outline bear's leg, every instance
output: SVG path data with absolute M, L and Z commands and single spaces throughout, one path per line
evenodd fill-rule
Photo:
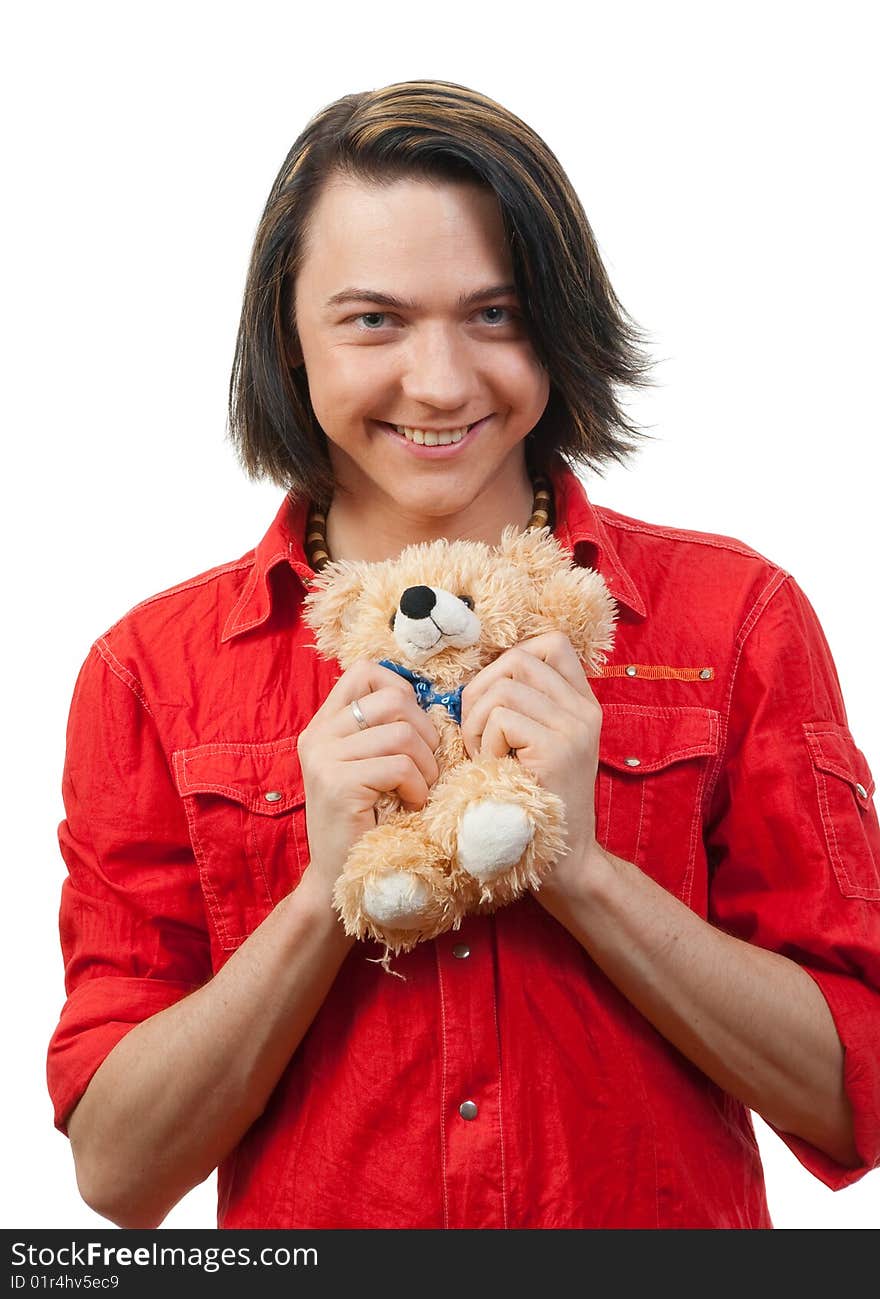
M 565 849 L 563 800 L 543 788 L 515 758 L 479 758 L 456 767 L 450 777 L 440 782 L 432 789 L 432 799 L 423 811 L 428 834 L 450 859 L 453 886 L 465 910 L 502 905 L 519 897 L 529 887 L 538 885 Z
M 452 926 L 458 915 L 449 889 L 448 864 L 437 846 L 429 841 L 420 812 L 397 812 L 362 836 L 352 847 L 342 873 L 335 883 L 334 901 L 347 933 L 360 939 L 372 937 L 395 951 L 409 951 L 419 941 L 432 937 Z
M 382 875 L 373 873 L 363 886 L 362 907 L 367 916 L 377 925 L 405 930 L 419 929 L 430 906 L 431 893 L 424 881 L 404 870 L 397 870 Z
M 468 804 L 461 819 L 458 831 L 458 863 L 481 884 L 495 878 L 501 872 L 520 861 L 534 835 L 534 824 L 525 809 L 514 803 L 507 803 L 492 799 L 481 799 Z

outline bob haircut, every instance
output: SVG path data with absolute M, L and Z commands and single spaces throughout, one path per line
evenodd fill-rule
M 532 345 L 550 380 L 550 397 L 540 420 L 525 440 L 531 475 L 545 472 L 553 454 L 601 473 L 603 461 L 623 462 L 638 449 L 638 439 L 652 436 L 624 418 L 614 386 L 649 387 L 651 362 L 641 349 L 646 339 L 622 307 L 611 286 L 583 208 L 557 158 L 537 134 L 509 110 L 472 89 L 447 81 L 415 80 L 341 97 L 315 114 L 293 144 L 273 184 L 256 232 L 247 278 L 229 391 L 229 435 L 248 477 L 269 480 L 326 508 L 334 486 L 326 436 L 312 410 L 304 367 L 293 363 L 298 351 L 293 291 L 309 217 L 326 181 L 335 174 L 382 186 L 404 178 L 477 183 L 496 192 L 511 253 L 515 281 Z

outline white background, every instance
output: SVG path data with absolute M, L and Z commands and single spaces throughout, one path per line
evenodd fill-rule
M 53 1130 L 44 1074 L 45 1050 L 64 997 L 55 915 L 64 868 L 56 843 L 66 716 L 75 677 L 92 641 L 138 600 L 252 548 L 280 505 L 280 489 L 247 482 L 224 435 L 226 394 L 250 244 L 272 179 L 308 116 L 340 95 L 417 77 L 459 81 L 498 99 L 544 136 L 579 191 L 618 297 L 654 340 L 659 386 L 628 407 L 656 436 L 631 466 L 586 481 L 595 502 L 656 522 L 740 537 L 793 573 L 814 605 L 834 653 L 856 743 L 880 765 L 877 647 L 877 359 L 876 34 L 867 3 L 664 3 L 420 5 L 386 0 L 380 5 L 168 4 L 29 3 L 7 19 L 2 91 L 5 153 L 3 539 L 7 568 L 4 650 L 4 1012 L 2 1226 L 106 1227 L 79 1199 L 67 1140 Z M 880 1172 L 833 1195 L 756 1118 L 772 1216 L 777 1227 L 875 1227 L 880 1224 Z M 180 1202 L 165 1226 L 214 1225 L 213 1178 Z

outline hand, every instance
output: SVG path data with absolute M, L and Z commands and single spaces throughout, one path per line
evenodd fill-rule
M 585 669 L 568 638 L 562 632 L 550 632 L 522 641 L 485 667 L 462 691 L 462 740 L 471 759 L 483 753 L 501 757 L 512 751 L 545 789 L 559 796 L 565 805 L 567 850 L 542 887 L 565 891 L 575 888 L 588 860 L 601 850 L 595 840 L 595 790 L 602 711 L 586 677 Z
M 329 895 L 354 842 L 377 822 L 374 806 L 383 793 L 396 793 L 405 809 L 420 809 L 427 803 L 429 788 L 440 775 L 434 753 L 441 739 L 437 728 L 418 703 L 411 685 L 396 673 L 371 660 L 359 660 L 342 674 L 319 709 L 299 736 L 297 745 L 305 789 L 306 825 L 310 851 L 310 880 L 317 876 Z M 362 730 L 350 706 L 356 699 L 369 726 Z

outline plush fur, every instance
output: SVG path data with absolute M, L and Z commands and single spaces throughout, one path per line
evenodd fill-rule
M 496 548 L 480 542 L 440 540 L 408 546 L 395 559 L 376 563 L 336 560 L 319 572 L 304 602 L 304 620 L 316 632 L 315 647 L 322 656 L 336 659 L 344 671 L 360 659 L 390 660 L 430 680 L 433 692 L 456 691 L 510 646 L 547 631 L 560 630 L 569 638 L 589 676 L 596 676 L 612 645 L 616 605 L 599 573 L 575 565 L 547 528 L 522 532 L 509 525 Z M 435 754 L 440 774 L 423 809 L 407 812 L 396 795 L 382 795 L 376 805 L 377 824 L 354 845 L 335 886 L 334 902 L 347 932 L 360 939 L 371 937 L 385 945 L 384 968 L 391 956 L 458 925 L 465 913 L 490 911 L 517 899 L 528 887 L 539 885 L 565 847 L 565 809 L 559 798 L 542 787 L 514 756 L 468 759 L 459 726 L 442 703 L 432 702 L 427 709 L 442 738 Z

